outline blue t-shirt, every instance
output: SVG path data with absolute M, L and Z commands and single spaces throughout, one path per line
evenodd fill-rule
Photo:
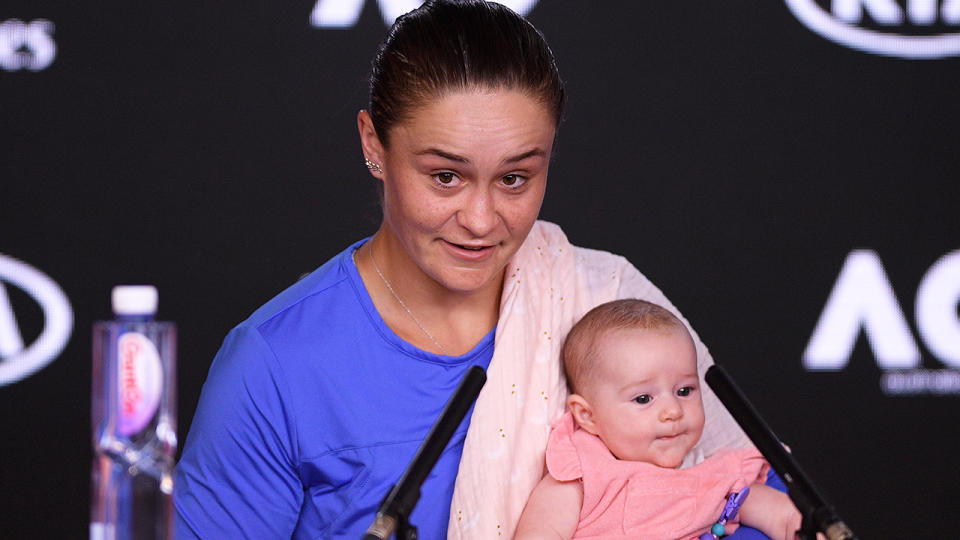
M 396 483 L 468 369 L 475 364 L 487 369 L 493 353 L 493 330 L 468 353 L 457 358 L 429 353 L 410 345 L 391 331 L 377 312 L 350 257 L 361 240 L 267 303 L 228 334 L 209 371 L 175 477 L 174 501 L 177 515 L 177 538 L 361 538 L 385 494 Z M 451 499 L 471 410 L 424 484 L 418 504 L 410 518 L 423 538 L 445 538 Z

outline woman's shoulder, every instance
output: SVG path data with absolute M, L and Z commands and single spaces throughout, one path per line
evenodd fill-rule
M 543 220 L 537 220 L 527 239 L 541 245 L 555 256 L 561 255 L 566 251 L 573 255 L 575 263 L 586 268 L 633 268 L 629 261 L 623 256 L 608 251 L 579 246 L 572 244 L 560 226 L 554 223 Z
M 314 348 L 322 344 L 329 348 L 344 325 L 354 323 L 364 312 L 357 298 L 357 293 L 350 277 L 351 267 L 349 257 L 354 246 L 335 256 L 312 272 L 304 276 L 258 308 L 247 318 L 232 328 L 223 341 L 213 365 L 229 364 L 231 370 L 243 371 L 269 369 L 277 369 L 276 357 L 288 360 L 310 354 Z
M 512 261 L 517 268 L 525 268 L 534 272 L 539 283 L 547 283 L 549 288 L 565 291 L 564 297 L 574 301 L 579 305 L 574 310 L 578 316 L 587 310 L 601 303 L 620 298 L 643 298 L 671 308 L 660 290 L 623 256 L 606 251 L 573 245 L 559 226 L 542 220 L 537 221 L 520 250 Z
M 349 287 L 351 264 L 349 259 L 353 251 L 362 241 L 352 245 L 328 260 L 313 271 L 299 276 L 296 281 L 259 307 L 238 326 L 257 328 L 267 324 L 291 310 L 305 303 L 320 302 L 337 302 L 342 299 L 335 293 L 339 287 L 347 286 L 352 292 L 352 287 Z

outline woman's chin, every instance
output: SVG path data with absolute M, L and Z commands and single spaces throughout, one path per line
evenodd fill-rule
M 469 294 L 487 290 L 494 290 L 498 292 L 502 283 L 503 267 L 498 268 L 456 268 L 446 269 L 438 273 L 435 279 L 439 284 L 450 291 L 465 294 Z

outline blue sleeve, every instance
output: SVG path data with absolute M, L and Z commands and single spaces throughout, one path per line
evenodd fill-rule
M 176 538 L 289 538 L 295 527 L 303 500 L 303 489 L 299 478 L 296 429 L 292 413 L 282 397 L 290 395 L 282 370 L 273 354 L 256 329 L 240 326 L 228 335 L 210 369 L 181 459 L 175 471 Z
M 745 526 L 741 526 L 731 535 L 725 538 L 732 540 L 769 540 L 769 538 L 761 532 L 755 529 Z M 783 492 L 787 492 L 786 487 L 781 478 L 777 474 L 771 467 L 765 484 Z

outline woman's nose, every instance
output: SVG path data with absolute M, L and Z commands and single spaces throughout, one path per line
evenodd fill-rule
M 468 230 L 474 237 L 484 237 L 496 228 L 497 218 L 493 196 L 488 189 L 479 186 L 470 192 L 462 208 L 458 211 L 457 218 L 460 225 Z

